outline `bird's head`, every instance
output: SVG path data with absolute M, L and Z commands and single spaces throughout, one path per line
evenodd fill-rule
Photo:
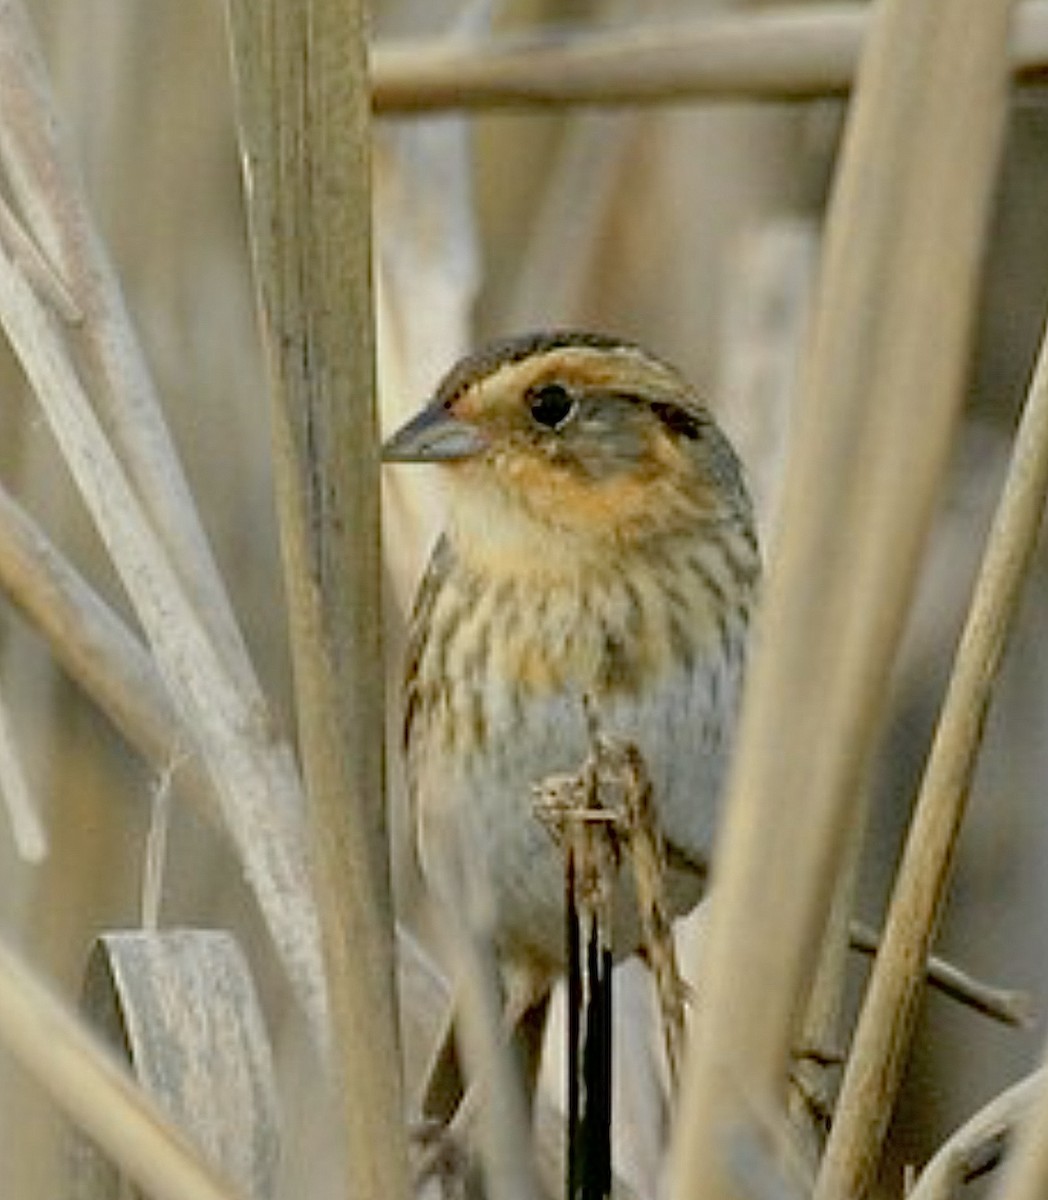
M 672 368 L 630 342 L 585 332 L 536 333 L 503 341 L 462 360 L 442 381 L 432 401 L 384 444 L 383 458 L 392 462 L 434 462 L 445 466 L 451 487 L 452 520 L 474 537 L 512 543 L 526 529 L 530 540 L 548 538 L 551 555 L 560 540 L 620 545 L 704 523 L 749 519 L 749 504 L 733 450 L 683 378 Z

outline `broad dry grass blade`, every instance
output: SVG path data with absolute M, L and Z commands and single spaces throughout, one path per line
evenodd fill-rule
M 990 1101 L 944 1142 L 925 1166 L 913 1187 L 907 1194 L 907 1200 L 955 1200 L 964 1185 L 993 1167 L 1014 1139 L 1015 1132 L 1021 1121 L 1025 1120 L 1042 1092 L 1045 1080 L 1045 1071 L 1039 1070 L 1017 1082 Z
M 236 1200 L 237 1194 L 200 1161 L 192 1147 L 157 1107 L 110 1058 L 74 1015 L 63 1008 L 6 946 L 0 942 L 0 1040 L 20 1064 L 50 1093 L 58 1105 L 149 1195 L 157 1200 Z
M 1031 1095 L 1022 1095 L 1023 1106 L 1028 1103 L 1028 1111 L 1018 1116 L 1015 1140 L 1004 1173 L 991 1194 L 993 1200 L 1042 1200 L 1048 1192 L 1048 1102 L 1048 1077 L 1043 1069 L 1030 1082 Z

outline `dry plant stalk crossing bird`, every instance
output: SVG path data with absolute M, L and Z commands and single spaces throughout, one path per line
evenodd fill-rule
M 737 457 L 713 418 L 678 372 L 629 341 L 569 330 L 505 339 L 463 360 L 444 378 L 431 402 L 384 445 L 385 461 L 440 463 L 449 493 L 448 523 L 419 586 L 409 637 L 405 689 L 405 745 L 420 862 L 437 897 L 450 894 L 448 872 L 467 871 L 500 964 L 513 1015 L 541 1002 L 566 963 L 562 854 L 533 812 L 534 786 L 553 774 L 577 771 L 590 747 L 584 698 L 597 707 L 604 731 L 636 743 L 650 774 L 667 851 L 669 903 L 674 916 L 688 911 L 701 895 L 737 710 L 759 562 L 752 510 Z M 640 931 L 628 871 L 622 871 L 616 894 L 613 939 L 617 957 L 636 950 Z

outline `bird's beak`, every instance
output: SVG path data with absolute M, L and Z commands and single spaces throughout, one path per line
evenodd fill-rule
M 488 443 L 474 426 L 458 418 L 441 403 L 433 402 L 416 415 L 389 438 L 382 447 L 382 459 L 388 462 L 440 462 L 474 457 L 487 448 Z

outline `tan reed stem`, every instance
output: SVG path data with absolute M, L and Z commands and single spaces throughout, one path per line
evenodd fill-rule
M 877 10 L 861 63 L 830 212 L 795 442 L 785 481 L 782 526 L 766 587 L 726 817 L 714 860 L 715 900 L 703 963 L 704 998 L 686 1072 L 674 1151 L 674 1196 L 723 1200 L 740 1195 L 736 1152 L 751 1135 L 756 1114 L 782 1112 L 787 1064 L 811 979 L 863 773 L 883 709 L 886 676 L 894 656 L 959 410 L 976 279 L 1006 110 L 1008 4 L 961 0 L 946 7 L 929 0 L 886 0 Z
M 845 1071 L 834 1124 L 827 1146 L 816 1196 L 821 1200 L 863 1194 L 872 1183 L 914 1026 L 928 958 L 938 926 L 995 679 L 1032 558 L 1048 488 L 1048 338 L 1042 348 L 1015 443 L 1010 469 L 990 532 L 895 884 L 882 936 Z
M 46 641 L 59 664 L 113 722 L 130 743 L 158 772 L 176 766 L 180 792 L 187 792 L 211 821 L 220 820 L 213 785 L 190 752 L 191 738 L 179 718 L 146 647 L 118 614 L 98 595 L 17 501 L 0 485 L 0 588 Z
M 524 34 L 483 39 L 377 42 L 373 59 L 373 103 L 377 113 L 404 116 L 444 110 L 526 108 L 535 106 L 657 104 L 691 101 L 762 100 L 776 102 L 845 93 L 850 88 L 871 18 L 871 9 L 853 4 L 824 3 L 792 8 L 788 6 L 627 25 L 606 29 L 543 28 Z M 1011 64 L 1020 80 L 1041 81 L 1048 70 L 1048 3 L 1026 3 L 1018 7 L 1011 45 Z
M 288 745 L 275 732 L 165 428 L 155 392 L 108 260 L 61 146 L 61 128 L 42 61 L 23 6 L 16 0 L 0 0 L 0 158 L 32 238 L 66 296 L 55 308 L 55 288 L 42 283 L 40 263 L 31 269 L 19 237 L 0 237 L 0 318 L 146 635 L 160 676 L 220 799 L 223 818 L 318 1046 L 326 1041 L 320 935 L 309 886 L 301 818 L 301 783 Z M 61 323 L 64 309 L 76 309 L 74 326 Z
M 163 416 L 158 392 L 129 316 L 116 274 L 89 208 L 75 165 L 63 142 L 63 123 L 59 120 L 49 80 L 22 0 L 0 0 L 0 155 L 8 184 L 29 230 L 20 240 L 38 253 L 12 253 L 36 290 L 49 279 L 44 296 L 68 322 L 66 339 L 110 441 L 171 564 L 227 670 L 245 692 L 259 692 L 247 652 Z M 8 238 L 19 239 L 20 229 L 8 213 Z
M 393 926 L 384 799 L 384 716 L 380 613 L 379 481 L 374 396 L 370 253 L 369 129 L 363 7 L 359 0 L 310 0 L 290 6 L 278 0 L 230 0 L 229 8 L 255 269 L 270 360 L 275 464 L 302 758 L 334 1033 L 334 1072 L 348 1152 L 348 1195 L 386 1200 L 407 1195 L 407 1183 L 394 981 Z

